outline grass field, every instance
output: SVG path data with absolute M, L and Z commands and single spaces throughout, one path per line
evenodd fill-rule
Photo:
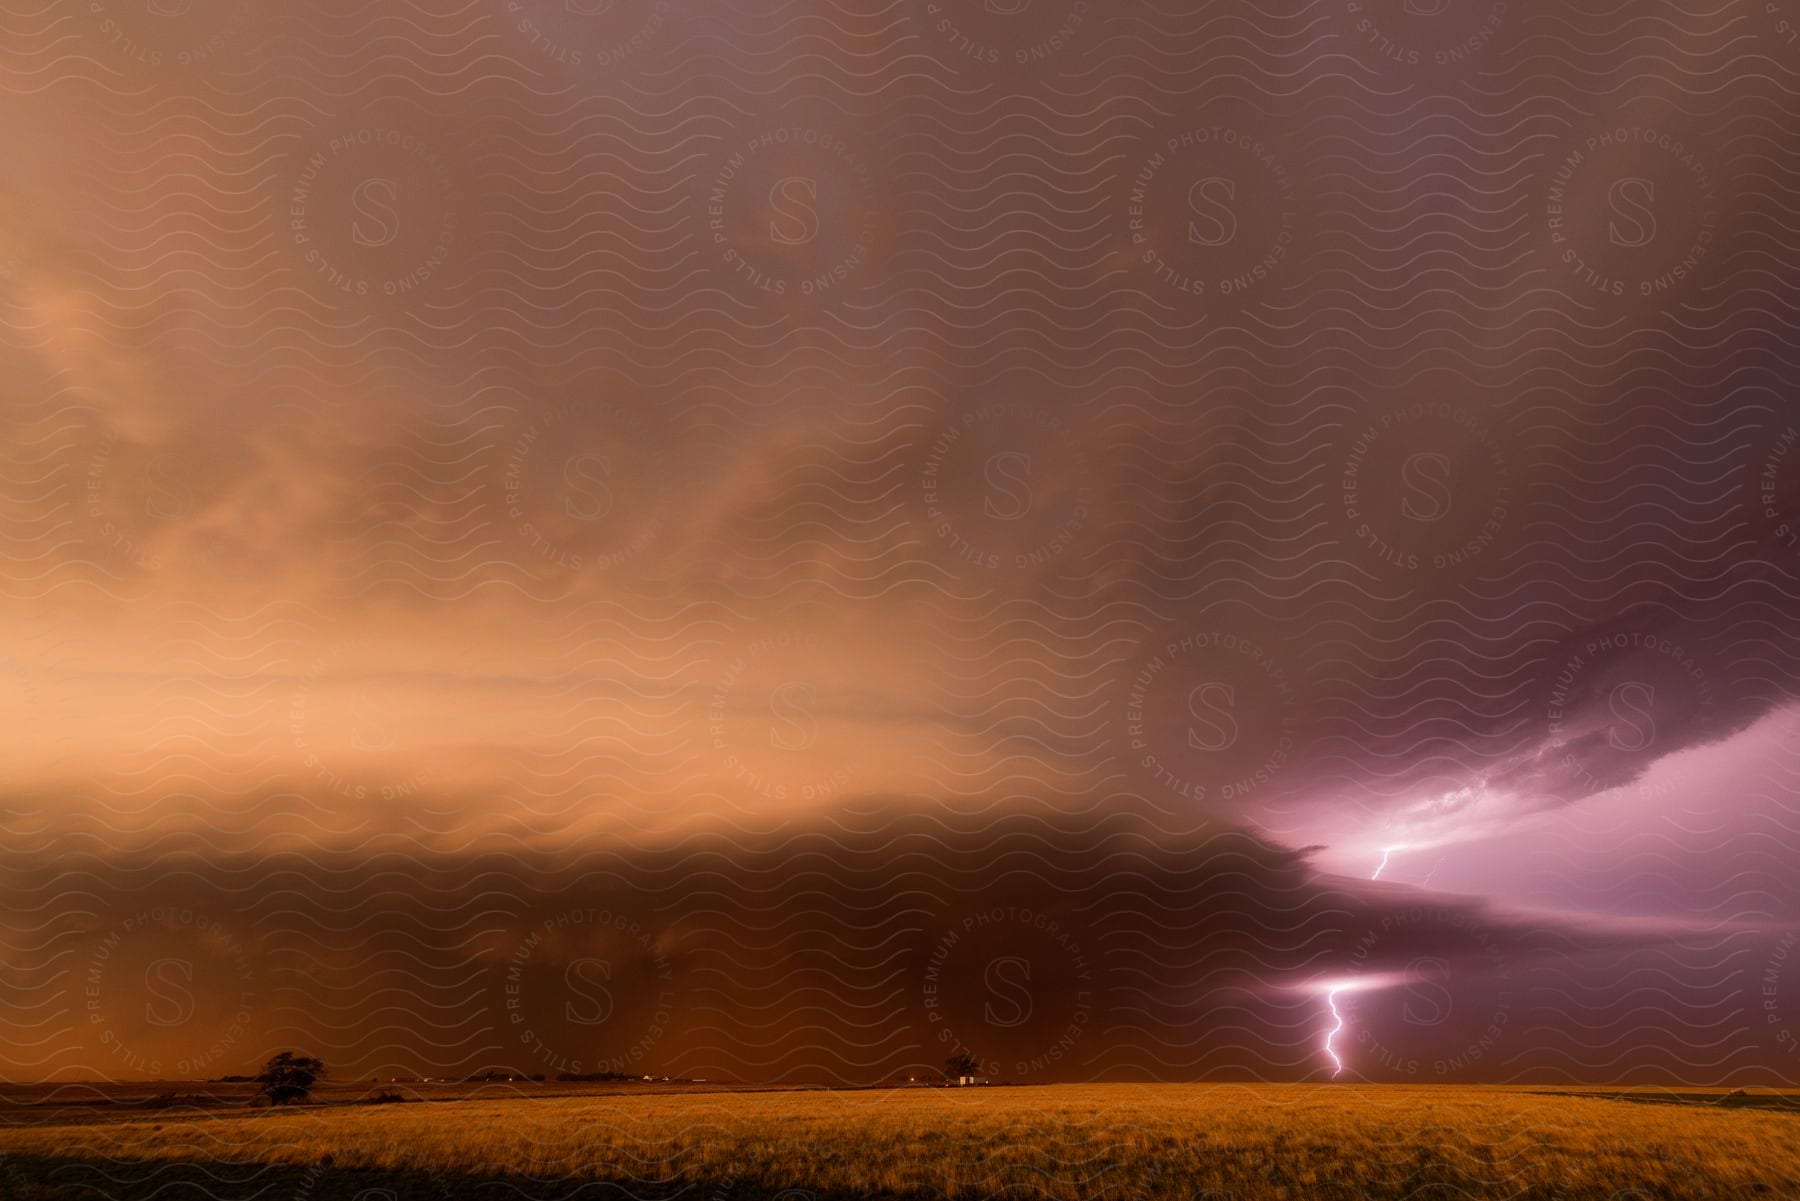
M 597 1092 L 591 1095 L 466 1095 L 459 1099 L 375 1105 L 343 1101 L 274 1111 L 235 1108 L 73 1109 L 11 1103 L 0 1136 L 0 1195 L 12 1199 L 157 1197 L 160 1201 L 385 1201 L 414 1198 L 740 1198 L 1179 1198 L 1185 1201 L 1360 1201 L 1365 1198 L 1491 1198 L 1630 1201 L 1741 1198 L 1784 1201 L 1800 1196 L 1800 1099 L 1791 1096 L 1515 1088 L 1255 1085 L 1101 1085 L 954 1090 Z

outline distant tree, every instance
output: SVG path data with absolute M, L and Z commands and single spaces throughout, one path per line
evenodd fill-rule
M 945 1062 L 946 1075 L 953 1079 L 963 1076 L 974 1076 L 980 1073 L 979 1061 L 969 1052 L 964 1051 L 947 1058 Z
M 297 1103 L 308 1099 L 315 1083 L 326 1071 L 324 1063 L 319 1058 L 297 1055 L 290 1051 L 283 1051 L 270 1059 L 255 1080 L 262 1086 L 257 1095 L 269 1104 L 278 1105 Z

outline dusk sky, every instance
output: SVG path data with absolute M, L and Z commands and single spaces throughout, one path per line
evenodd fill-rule
M 0 898 L 0 1079 L 215 1078 L 296 1047 L 345 1077 L 620 1071 L 756 1081 L 901 1080 L 969 1050 L 995 1079 L 1800 1083 L 1800 400 L 1796 396 L 1800 39 L 1778 5 L 1587 1 L 1562 9 L 1412 0 L 1093 4 L 1092 0 L 435 0 L 371 11 L 198 0 L 72 0 L 0 12 L 7 155 L 0 172 Z

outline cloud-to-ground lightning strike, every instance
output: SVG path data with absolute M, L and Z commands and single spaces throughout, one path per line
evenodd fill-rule
M 1342 1072 L 1344 1064 L 1333 1048 L 1333 1039 L 1343 1029 L 1345 1022 L 1335 1004 L 1335 998 L 1341 987 L 1328 990 L 1326 996 L 1328 1007 L 1335 1021 L 1335 1025 L 1326 1033 L 1324 1041 L 1324 1050 L 1334 1063 L 1334 1078 Z M 1372 881 L 1378 879 L 1383 870 L 1387 867 L 1394 848 L 1384 848 L 1380 862 L 1370 877 Z
M 1342 1062 L 1333 1049 L 1332 1043 L 1335 1036 L 1345 1026 L 1342 1016 L 1337 1010 L 1335 1004 L 1336 988 L 1327 992 L 1327 1003 L 1336 1023 L 1326 1035 L 1324 1045 L 1325 1052 L 1331 1058 L 1335 1065 L 1333 1074 L 1334 1078 L 1344 1070 Z

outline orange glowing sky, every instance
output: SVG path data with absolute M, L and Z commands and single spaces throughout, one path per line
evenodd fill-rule
M 1373 49 L 1344 13 L 1107 10 L 1056 0 L 935 20 L 924 5 L 698 7 L 622 0 L 587 14 L 542 0 L 287 11 L 203 1 L 6 14 L 0 75 L 16 99 L 0 193 L 0 555 L 0 765 L 8 919 L 0 1077 L 217 1075 L 297 1044 L 356 1074 L 610 1063 L 723 1078 L 880 1080 L 972 1046 L 1014 1079 L 1319 1077 L 1320 981 L 1346 981 L 1348 1060 L 1362 1078 L 1792 1080 L 1793 983 L 1770 1014 L 1753 995 L 1795 917 L 1799 586 L 1788 254 L 1786 111 L 1728 31 L 1670 30 L 1649 2 L 1599 17 L 1544 13 L 1555 70 L 1520 21 L 1371 5 L 1417 63 Z M 1720 86 L 1613 77 L 1637 30 L 1653 30 Z M 1414 1023 L 1397 995 L 1417 986 L 1456 997 L 1454 1021 Z

